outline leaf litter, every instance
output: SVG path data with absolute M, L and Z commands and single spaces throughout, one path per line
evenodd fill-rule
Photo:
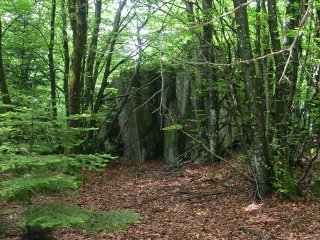
M 185 165 L 178 171 L 166 173 L 166 164 L 156 161 L 139 164 L 124 160 L 111 163 L 104 172 L 86 172 L 87 183 L 83 185 L 74 197 L 64 196 L 64 201 L 72 202 L 80 206 L 94 211 L 125 210 L 135 211 L 141 214 L 142 218 L 140 223 L 132 226 L 126 231 L 113 233 L 112 235 L 102 232 L 96 235 L 73 229 L 55 229 L 53 233 L 56 239 L 67 240 L 90 239 L 131 240 L 155 240 L 159 239 L 178 240 L 198 239 L 207 240 L 224 239 L 228 240 L 245 239 L 272 239 L 291 240 L 308 239 L 315 240 L 320 239 L 320 199 L 307 194 L 305 196 L 288 201 L 281 200 L 274 194 L 258 204 L 253 202 L 249 184 L 239 176 L 232 172 L 222 163 L 218 163 L 213 166 L 206 166 L 192 163 Z M 19 238 L 6 238 L 6 240 L 17 239 Z

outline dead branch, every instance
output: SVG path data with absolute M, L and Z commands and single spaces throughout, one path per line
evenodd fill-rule
M 242 171 L 237 167 L 232 165 L 229 161 L 218 155 L 210 150 L 204 143 L 193 136 L 186 132 L 182 129 L 181 128 L 181 132 L 186 135 L 186 136 L 190 138 L 200 145 L 205 151 L 214 157 L 228 165 L 231 168 L 240 175 L 244 177 L 247 180 L 252 183 L 256 183 L 256 181 L 246 173 Z

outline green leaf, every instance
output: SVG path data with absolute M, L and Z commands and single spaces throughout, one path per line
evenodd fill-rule
M 171 125 L 162 129 L 164 131 L 166 131 L 179 130 L 183 129 L 183 126 L 179 124 L 175 124 Z

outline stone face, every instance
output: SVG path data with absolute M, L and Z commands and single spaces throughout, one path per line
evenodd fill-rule
M 232 144 L 233 143 L 232 132 L 229 122 L 231 121 L 228 112 L 224 109 L 222 108 L 220 111 L 220 124 L 219 139 L 223 140 L 222 141 L 222 146 L 225 148 L 230 147 Z
M 156 71 L 145 71 L 138 74 L 132 83 L 133 89 L 139 89 L 129 100 L 123 108 L 119 118 L 119 124 L 124 146 L 124 155 L 128 158 L 140 162 L 144 162 L 162 156 L 166 162 L 172 164 L 178 162 L 184 154 L 194 147 L 193 143 L 188 139 L 178 130 L 172 130 L 162 131 L 162 128 L 171 126 L 175 124 L 182 125 L 191 132 L 201 127 L 197 125 L 197 114 L 202 105 L 199 105 L 195 91 L 195 76 L 187 69 L 182 69 L 175 71 L 168 71 L 162 74 Z M 219 135 L 223 141 L 223 146 L 226 147 L 230 146 L 232 142 L 231 133 L 227 112 L 221 111 L 221 128 Z M 123 94 L 125 86 L 133 73 L 129 72 L 121 76 L 118 84 L 119 94 Z M 194 149 L 188 153 L 193 156 L 198 154 L 198 149 Z M 163 91 L 160 90 L 163 83 Z
M 179 134 L 178 130 L 166 130 L 168 131 L 164 131 L 164 159 L 166 163 L 172 164 L 178 161 L 179 155 L 180 154 L 179 147 L 179 138 L 180 134 Z M 168 127 L 174 124 L 170 119 L 171 118 L 167 118 L 163 121 L 165 122 L 165 127 Z M 170 112 L 174 112 L 174 109 L 176 105 L 175 102 L 170 102 L 168 108 Z
M 135 112 L 135 98 L 131 98 L 126 101 L 118 117 L 118 121 L 121 135 L 124 147 L 123 152 L 124 156 L 129 159 L 139 162 L 142 162 L 138 131 L 138 129 Z M 125 95 L 127 90 L 127 86 L 132 76 L 128 73 L 124 73 L 117 82 L 115 80 L 115 86 L 118 90 L 119 95 Z M 120 101 L 119 104 L 120 106 Z
M 185 72 L 178 72 L 176 78 L 176 94 L 177 104 L 180 111 L 180 113 L 182 116 L 186 116 L 187 112 L 190 111 L 191 95 L 190 88 L 191 82 L 190 78 L 191 80 L 190 74 Z
M 118 118 L 119 122 L 120 130 L 123 141 L 124 149 L 124 156 L 134 161 L 143 162 L 150 160 L 156 157 L 160 154 L 162 154 L 163 144 L 163 135 L 160 129 L 159 122 L 160 124 L 158 113 L 155 111 L 159 103 L 158 97 L 153 95 L 157 90 L 158 82 L 154 81 L 156 74 L 149 72 L 144 72 L 136 75 L 136 76 L 133 82 L 134 89 L 141 88 L 141 90 L 131 96 L 123 108 L 121 113 Z M 123 94 L 123 90 L 129 79 L 132 78 L 132 73 L 123 73 L 118 82 L 117 86 L 120 95 Z
M 128 158 L 129 159 L 139 162 L 143 162 L 140 146 L 140 142 L 138 132 L 136 117 L 134 110 L 134 101 L 130 101 L 125 104 L 125 105 L 122 110 L 122 111 L 119 116 L 119 124 L 124 145 L 124 156 Z
M 164 112 L 163 117 L 164 127 L 170 127 L 171 125 L 179 123 L 181 115 L 180 109 L 178 105 L 177 95 L 176 94 L 177 90 L 177 86 L 176 82 L 175 73 L 174 73 L 164 75 L 162 80 L 164 81 L 164 91 L 162 92 L 162 96 Z M 180 152 L 179 149 L 179 132 L 176 130 L 165 130 L 164 133 L 164 150 L 163 154 L 165 162 L 171 164 L 175 163 L 178 160 Z
M 136 106 L 135 113 L 137 122 L 139 139 L 141 152 L 141 158 L 143 162 L 146 161 L 151 160 L 162 154 L 163 144 L 163 135 L 160 127 L 159 114 L 157 110 L 159 108 L 160 96 L 159 94 L 154 95 L 160 88 L 159 74 L 155 73 L 151 71 L 147 71 L 139 74 L 138 85 L 142 88 L 136 96 Z

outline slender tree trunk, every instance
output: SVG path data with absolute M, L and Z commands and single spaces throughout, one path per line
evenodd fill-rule
M 102 105 L 103 104 L 104 92 L 108 84 L 108 78 L 110 74 L 110 69 L 113 55 L 115 48 L 115 46 L 119 33 L 121 21 L 121 14 L 128 0 L 124 0 L 119 3 L 119 6 L 113 23 L 113 27 L 112 34 L 109 47 L 109 51 L 106 57 L 106 61 L 105 68 L 102 80 L 101 86 L 97 95 L 97 97 L 95 103 L 93 113 L 97 113 Z
M 70 65 L 70 58 L 69 47 L 67 29 L 67 15 L 66 11 L 65 0 L 61 0 L 62 23 L 62 42 L 63 46 L 64 66 L 64 72 L 63 85 L 65 101 L 66 115 L 68 118 L 69 114 L 69 107 L 68 101 L 69 103 L 68 96 L 68 81 Z
M 205 89 L 207 93 L 205 97 L 205 103 L 206 111 L 208 115 L 207 126 L 207 131 L 206 135 L 208 136 L 210 150 L 215 153 L 219 155 L 220 154 L 220 150 L 219 127 L 220 127 L 219 122 L 220 112 L 219 99 L 218 92 L 216 88 L 216 74 L 212 65 L 211 65 L 214 61 L 213 33 L 212 12 L 212 0 L 203 0 L 204 21 L 203 32 L 203 37 L 202 41 L 203 47 L 203 55 L 205 60 L 207 64 L 203 70 L 204 76 L 206 80 Z
M 263 103 L 263 94 L 262 88 L 263 84 L 261 83 L 256 75 L 256 67 L 253 61 L 246 63 L 243 67 L 244 77 L 247 84 L 247 90 L 250 102 L 252 117 L 252 122 L 254 146 L 254 155 L 256 171 L 256 179 L 258 187 L 258 197 L 264 197 L 269 193 L 271 188 L 270 183 L 270 163 L 268 153 L 267 143 L 265 135 L 265 116 L 264 118 L 265 107 Z M 241 9 L 235 12 L 239 45 L 239 55 L 242 60 L 249 60 L 253 58 L 252 50 L 250 42 L 250 38 L 247 12 L 246 7 L 242 7 Z M 234 0 L 234 7 L 236 8 L 248 2 L 245 0 Z
M 271 66 L 272 70 L 272 64 L 270 64 L 271 61 L 267 59 L 259 59 L 259 69 L 261 77 L 264 83 L 265 96 L 266 116 L 266 135 L 267 141 L 270 140 L 271 119 L 272 99 L 272 90 L 273 86 L 271 81 L 273 76 L 272 71 L 269 73 L 268 71 Z M 265 1 L 261 0 L 257 0 L 257 11 L 258 16 L 257 25 L 259 22 L 259 32 L 257 40 L 257 45 L 260 47 L 257 47 L 258 56 L 270 54 L 271 50 L 268 31 L 267 30 L 268 25 L 265 20 L 266 20 L 267 12 Z
M 282 43 L 283 49 L 291 49 L 282 54 L 278 54 L 274 56 L 277 71 L 276 78 L 274 99 L 275 113 L 274 115 L 275 127 L 276 132 L 274 138 L 277 145 L 277 153 L 280 165 L 283 171 L 283 173 L 279 180 L 284 184 L 283 188 L 287 188 L 286 183 L 290 180 L 285 180 L 291 178 L 291 164 L 294 160 L 294 156 L 291 155 L 290 148 L 292 141 L 289 136 L 291 130 L 291 126 L 294 120 L 292 114 L 292 105 L 297 83 L 299 63 L 299 50 L 300 44 L 298 39 L 292 48 L 295 39 L 294 32 L 299 24 L 299 20 L 301 15 L 300 0 L 288 0 L 286 7 L 286 16 L 283 28 L 284 34 L 283 42 Z M 279 29 L 274 14 L 276 8 L 276 4 L 273 0 L 268 4 L 269 16 L 269 26 L 273 51 L 279 51 L 280 49 Z M 288 62 L 287 69 L 284 68 Z
M 2 101 L 4 105 L 5 104 L 11 105 L 11 100 L 7 84 L 5 76 L 4 68 L 3 64 L 2 45 L 2 20 L 0 16 L 0 89 L 2 97 Z M 9 109 L 9 108 L 6 107 L 1 110 L 6 111 Z
M 54 120 L 57 116 L 57 111 L 56 92 L 56 75 L 54 63 L 54 52 L 53 54 L 54 49 L 55 31 L 56 8 L 56 0 L 52 0 L 51 14 L 50 27 L 50 33 L 49 52 L 48 56 L 49 64 L 50 75 L 51 93 L 51 97 L 52 111 Z
M 289 116 L 290 108 L 289 102 L 290 86 L 289 79 L 286 79 L 287 77 L 292 78 L 288 75 L 292 75 L 288 72 L 284 74 L 284 68 L 286 59 L 290 56 L 280 53 L 275 55 L 274 54 L 274 58 L 276 66 L 276 77 L 274 103 L 275 108 L 275 112 L 276 138 L 280 138 L 277 141 L 282 142 L 281 138 L 287 135 L 288 121 L 287 117 Z M 279 32 L 279 28 L 277 23 L 277 19 L 276 2 L 273 0 L 268 0 L 268 14 L 269 28 L 273 51 L 277 52 L 281 50 L 281 46 Z M 291 37 L 284 36 L 283 47 L 284 48 L 290 47 L 292 41 Z M 295 27 L 290 24 L 285 24 L 284 28 L 286 32 L 291 27 Z M 288 14 L 288 4 L 291 5 L 290 1 L 287 1 L 287 7 L 286 14 Z M 285 77 L 284 79 L 282 76 L 283 74 Z
M 87 63 L 87 65 L 85 73 L 85 81 L 86 85 L 85 94 L 85 109 L 86 109 L 90 112 L 92 112 L 93 108 L 93 97 L 94 89 L 95 83 L 94 85 L 93 77 L 94 65 L 97 53 L 97 47 L 99 35 L 101 19 L 101 14 L 102 2 L 101 0 L 97 0 L 95 3 L 95 23 L 90 43 L 90 47 L 86 63 Z
M 281 44 L 279 31 L 280 31 L 278 24 L 278 14 L 276 0 L 268 0 L 268 21 L 270 36 L 272 47 L 273 52 L 278 52 L 282 49 Z M 275 66 L 276 68 L 276 74 L 277 82 L 279 81 L 282 75 L 284 68 L 284 60 L 283 55 L 282 53 L 278 53 L 274 55 Z
M 81 87 L 82 60 L 83 60 L 86 45 L 87 31 L 87 7 L 88 3 L 87 0 L 69 0 L 69 14 L 72 27 L 73 31 L 73 50 L 70 68 L 68 80 L 68 94 L 69 102 L 68 100 L 69 108 L 69 112 L 70 116 L 80 114 Z M 78 127 L 80 122 L 79 120 L 69 120 L 69 127 Z
M 304 9 L 301 5 L 301 0 L 288 0 L 286 7 L 286 17 L 284 25 L 284 32 L 283 47 L 286 48 L 291 47 L 294 41 L 295 36 L 292 36 L 291 31 L 295 31 L 299 26 L 299 22 Z M 299 37 L 294 45 L 287 74 L 289 82 L 289 88 L 290 90 L 288 98 L 288 107 L 291 108 L 296 90 L 298 75 L 299 63 L 300 47 L 301 49 L 300 41 Z M 286 57 L 287 58 L 289 57 L 289 53 Z
M 320 64 L 318 64 L 316 68 L 315 77 L 315 82 L 316 84 L 315 89 L 315 93 L 319 93 L 320 91 Z M 318 8 L 316 12 L 316 17 L 315 15 L 316 21 L 316 28 L 317 30 L 315 36 L 316 38 L 320 38 L 320 8 Z M 320 43 L 318 40 L 318 44 L 317 45 L 319 49 L 320 47 Z

